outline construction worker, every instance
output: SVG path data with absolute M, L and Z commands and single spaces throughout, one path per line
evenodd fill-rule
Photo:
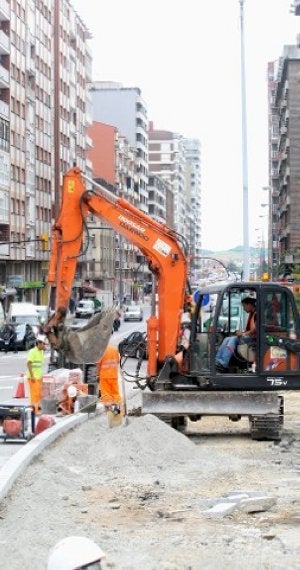
M 44 358 L 44 352 L 46 341 L 46 337 L 43 335 L 38 335 L 36 341 L 36 346 L 29 351 L 27 357 L 27 366 L 26 375 L 29 386 L 30 394 L 30 401 L 31 405 L 35 407 L 35 413 L 38 413 L 40 410 L 40 402 L 42 395 L 42 382 Z
M 120 404 L 121 400 L 121 397 L 119 392 L 118 377 L 120 357 L 118 349 L 114 345 L 109 344 L 101 358 L 98 360 L 97 364 L 99 379 L 99 388 L 101 397 L 100 400 L 109 407 L 113 404 Z
M 88 538 L 80 536 L 70 536 L 61 540 L 54 546 L 49 555 L 47 563 L 47 570 L 78 570 L 82 569 L 101 570 L 101 561 L 105 556 L 105 555 L 101 548 L 94 542 Z

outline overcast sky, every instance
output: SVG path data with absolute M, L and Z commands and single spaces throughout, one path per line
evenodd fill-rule
M 203 199 L 202 232 L 203 247 L 214 250 L 225 249 L 243 244 L 242 214 L 243 210 L 241 124 L 240 37 L 240 0 L 126 0 L 71 0 L 74 7 L 88 27 L 93 37 L 90 43 L 93 54 L 93 79 L 118 81 L 127 87 L 139 87 L 148 108 L 148 118 L 153 121 L 156 128 L 180 133 L 184 136 L 200 139 L 202 146 L 202 195 Z M 250 245 L 256 245 L 267 218 L 259 218 L 267 211 L 259 205 L 267 200 L 263 189 L 268 183 L 267 111 L 267 62 L 277 60 L 282 54 L 284 44 L 296 44 L 296 35 L 300 29 L 300 18 L 290 13 L 291 0 L 244 0 L 244 26 L 247 96 L 249 224 Z

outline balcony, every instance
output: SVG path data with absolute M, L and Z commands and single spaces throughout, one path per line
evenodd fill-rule
M 3 30 L 0 30 L 0 54 L 5 55 L 9 54 L 10 52 L 10 39 L 8 35 L 3 32 Z
M 86 136 L 86 148 L 88 149 L 92 149 L 93 147 L 93 141 L 91 137 L 87 135 Z
M 282 126 L 280 129 L 280 134 L 282 135 L 286 135 L 287 133 L 287 128 L 286 126 Z
M 0 21 L 9 21 L 10 19 L 10 6 L 8 1 L 6 0 L 0 0 Z
M 3 101 L 0 100 L 0 115 L 6 118 L 7 119 L 9 119 L 9 105 Z
M 9 75 L 9 71 L 0 64 L 0 89 L 9 87 L 9 82 L 10 80 Z

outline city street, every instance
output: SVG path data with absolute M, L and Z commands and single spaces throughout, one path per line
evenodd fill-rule
M 10 352 L 6 354 L 0 351 L 0 402 L 4 402 L 13 398 L 16 390 L 20 374 L 25 374 L 26 370 L 26 361 L 27 351 L 19 351 L 17 354 Z M 150 305 L 144 305 L 144 320 L 141 322 L 124 322 L 123 318 L 121 318 L 121 325 L 119 331 L 112 334 L 110 342 L 114 345 L 117 346 L 121 340 L 133 331 L 146 331 L 146 320 L 150 313 Z M 136 364 L 136 360 L 132 359 L 128 359 L 126 363 L 126 372 L 133 375 Z M 46 374 L 49 358 L 49 351 L 46 351 L 46 356 L 44 368 Z M 27 387 L 25 382 L 26 397 L 27 395 Z

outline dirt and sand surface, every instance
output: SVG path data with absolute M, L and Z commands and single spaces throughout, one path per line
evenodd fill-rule
M 251 441 L 247 421 L 233 423 L 226 419 L 207 418 L 191 426 L 188 438 L 153 416 L 129 417 L 127 425 L 110 429 L 104 415 L 93 418 L 56 441 L 29 466 L 0 506 L 0 567 L 12 570 L 45 570 L 49 550 L 60 538 L 71 535 L 85 535 L 96 541 L 106 553 L 103 569 L 128 570 L 156 570 L 249 569 L 300 570 L 300 417 L 300 395 L 294 392 L 286 397 L 286 423 L 281 443 Z M 263 512 L 246 513 L 237 509 L 224 517 L 209 517 L 203 512 L 227 494 L 244 491 L 264 494 L 275 499 L 273 506 Z

